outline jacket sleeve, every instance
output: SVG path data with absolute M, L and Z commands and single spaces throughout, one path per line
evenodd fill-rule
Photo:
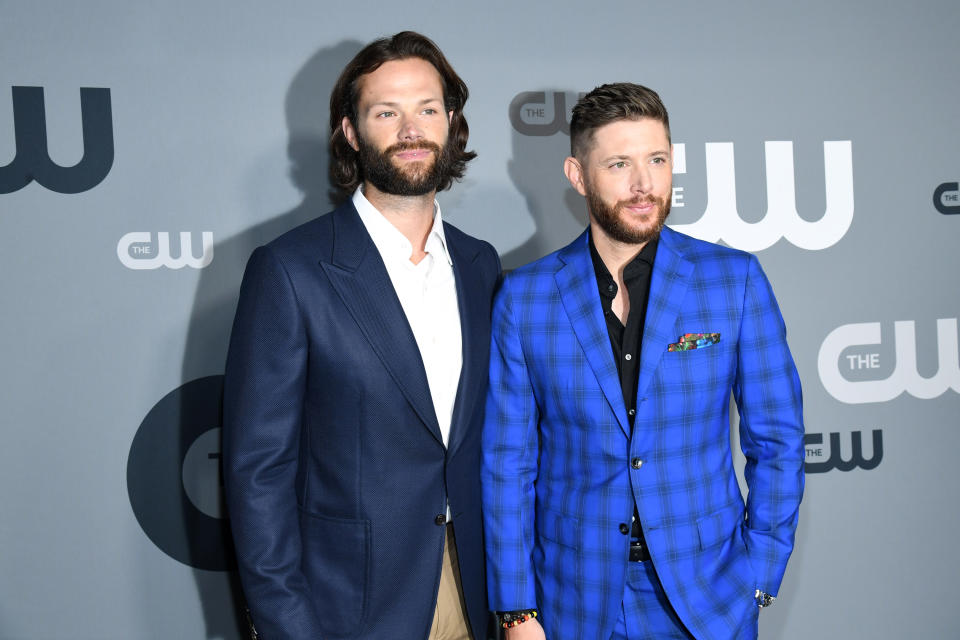
M 785 326 L 770 285 L 755 257 L 751 256 L 748 267 L 739 340 L 738 363 L 733 391 L 740 415 L 740 446 L 746 458 L 745 477 L 748 486 L 747 515 L 744 537 L 759 589 L 776 596 L 794 545 L 794 537 L 804 485 L 804 466 L 802 400 L 799 377 L 787 343 Z
M 255 626 L 262 638 L 277 639 L 321 638 L 319 620 L 309 597 L 309 586 L 301 569 L 302 546 L 299 524 L 296 484 L 307 360 L 307 335 L 293 286 L 284 267 L 269 247 L 261 247 L 252 254 L 243 279 L 225 370 L 223 448 L 225 490 L 241 580 Z
M 534 482 L 537 474 L 538 444 L 538 412 L 513 306 L 509 276 L 504 282 L 494 301 L 491 332 L 490 375 L 482 440 L 481 479 L 488 581 L 489 604 L 492 611 L 510 611 L 536 607 L 535 578 L 532 557 L 534 540 L 535 508 Z

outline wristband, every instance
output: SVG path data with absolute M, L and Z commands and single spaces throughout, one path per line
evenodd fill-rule
M 498 612 L 498 620 L 501 626 L 505 629 L 517 626 L 538 616 L 538 611 L 535 609 L 522 610 L 506 612 Z

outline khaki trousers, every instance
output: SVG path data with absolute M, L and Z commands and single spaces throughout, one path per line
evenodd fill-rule
M 473 640 L 467 619 L 465 605 L 462 593 L 462 588 L 453 527 L 453 523 L 447 523 L 441 577 L 434 616 L 428 640 Z

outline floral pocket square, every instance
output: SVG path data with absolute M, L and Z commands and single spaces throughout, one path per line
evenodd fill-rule
M 720 333 L 687 333 L 680 336 L 677 343 L 672 343 L 668 345 L 668 352 L 684 351 L 708 347 L 719 342 L 720 338 Z

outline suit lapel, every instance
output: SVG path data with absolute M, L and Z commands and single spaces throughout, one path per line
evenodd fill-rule
M 618 375 L 613 358 L 609 335 L 602 311 L 595 273 L 590 255 L 588 235 L 585 231 L 581 236 L 561 251 L 558 258 L 565 264 L 556 273 L 555 278 L 563 306 L 580 344 L 607 401 L 617 418 L 623 433 L 629 437 L 630 430 Z
M 694 265 L 678 252 L 676 246 L 677 234 L 665 226 L 661 233 L 659 243 L 652 273 L 641 350 L 641 358 L 637 392 L 640 399 L 644 397 L 657 367 L 669 344 L 677 341 L 676 328 L 676 321 L 686 293 Z
M 482 291 L 482 282 L 475 263 L 477 252 L 466 253 L 460 245 L 454 241 L 453 235 L 449 231 L 446 235 L 448 249 L 451 253 L 456 284 L 462 341 L 462 368 L 452 417 L 448 448 L 450 453 L 454 452 L 464 437 L 477 401 L 476 390 L 481 388 L 488 373 L 487 367 L 483 366 L 482 354 L 489 346 L 487 338 L 488 333 L 480 326 L 488 301 L 484 301 L 477 293 Z
M 322 260 L 320 264 L 343 303 L 407 400 L 425 425 L 442 444 L 442 439 L 430 393 L 423 362 L 413 334 L 383 262 L 351 202 L 347 202 L 333 213 L 333 250 L 330 263 Z

